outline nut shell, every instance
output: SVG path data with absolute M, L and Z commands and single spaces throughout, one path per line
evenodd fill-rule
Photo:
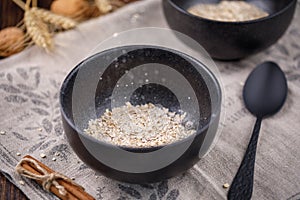
M 3 57 L 7 57 L 11 55 L 15 54 L 23 50 L 25 46 L 24 43 L 25 35 L 23 31 L 19 28 L 15 27 L 7 27 L 9 28 L 5 28 L 0 31 L 0 56 Z
M 74 18 L 77 19 L 83 19 L 88 17 L 89 13 L 88 14 L 89 8 L 90 6 L 88 1 L 84 0 L 56 0 L 52 2 L 50 10 L 54 13 L 68 17 Z

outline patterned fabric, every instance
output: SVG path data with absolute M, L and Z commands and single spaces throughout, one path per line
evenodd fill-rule
M 209 154 L 190 170 L 179 176 L 159 183 L 138 185 L 122 183 L 106 178 L 90 169 L 78 159 L 66 141 L 62 128 L 58 101 L 59 87 L 65 76 L 74 66 L 90 53 L 97 43 L 117 32 L 138 27 L 152 26 L 159 27 L 167 27 L 162 11 L 160 0 L 148 0 L 134 3 L 106 16 L 80 24 L 78 29 L 58 34 L 55 38 L 57 46 L 55 52 L 48 54 L 35 47 L 30 48 L 17 55 L 0 61 L 0 129 L 6 131 L 6 135 L 0 135 L 0 170 L 31 199 L 55 199 L 52 195 L 43 191 L 35 182 L 25 179 L 25 186 L 19 184 L 20 177 L 13 170 L 20 158 L 16 153 L 29 154 L 40 159 L 39 154 L 43 152 L 48 156 L 42 161 L 52 168 L 70 177 L 75 177 L 77 182 L 85 187 L 87 191 L 98 199 L 147 199 L 152 200 L 161 199 L 165 200 L 194 199 L 226 199 L 227 190 L 222 188 L 223 183 L 230 183 L 238 168 L 247 145 L 256 119 L 244 107 L 242 99 L 242 85 L 251 70 L 258 64 L 266 60 L 276 61 L 283 69 L 287 76 L 289 87 L 289 95 L 286 103 L 281 111 L 276 115 L 263 121 L 258 147 L 255 170 L 255 178 L 253 199 L 300 199 L 300 138 L 299 134 L 300 124 L 300 31 L 300 13 L 299 6 L 292 25 L 282 39 L 276 44 L 262 53 L 237 62 L 215 62 L 221 72 L 226 97 L 224 104 L 226 115 L 226 121 L 221 124 L 222 132 L 215 146 Z M 55 152 L 60 152 L 60 156 L 54 156 Z M 52 157 L 56 157 L 57 161 L 52 161 Z

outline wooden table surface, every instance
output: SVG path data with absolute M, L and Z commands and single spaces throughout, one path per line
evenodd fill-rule
M 9 26 L 14 26 L 18 24 L 21 20 L 23 18 L 24 12 L 21 8 L 20 8 L 11 0 L 0 0 L 0 29 L 2 29 Z M 38 2 L 38 6 L 44 8 L 49 8 L 52 1 L 53 0 L 41 0 L 39 1 Z M 25 2 L 24 0 L 22 1 Z
M 28 200 L 25 195 L 24 195 L 22 191 L 21 191 L 15 186 L 7 179 L 6 179 L 2 173 L 0 173 L 0 200 Z

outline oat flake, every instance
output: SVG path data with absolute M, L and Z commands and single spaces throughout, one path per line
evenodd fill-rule
M 132 106 L 128 101 L 124 106 L 113 108 L 112 111 L 108 110 L 98 119 L 93 119 L 89 121 L 88 128 L 84 130 L 85 133 L 90 135 L 99 140 L 114 144 L 119 146 L 136 147 L 147 147 L 160 146 L 168 144 L 184 138 L 195 133 L 195 130 L 191 128 L 190 122 L 188 128 L 182 125 L 187 113 L 179 114 L 170 111 L 166 108 L 156 106 L 150 103 L 143 105 Z

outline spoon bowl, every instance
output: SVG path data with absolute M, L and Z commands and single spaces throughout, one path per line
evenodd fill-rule
M 287 82 L 285 77 L 281 69 L 276 63 L 272 62 L 266 62 L 261 64 L 255 69 L 252 72 L 249 76 L 245 84 L 243 92 L 243 98 L 246 106 L 249 111 L 254 115 L 258 117 L 264 117 L 272 115 L 279 111 L 283 105 L 285 101 L 287 94 Z

